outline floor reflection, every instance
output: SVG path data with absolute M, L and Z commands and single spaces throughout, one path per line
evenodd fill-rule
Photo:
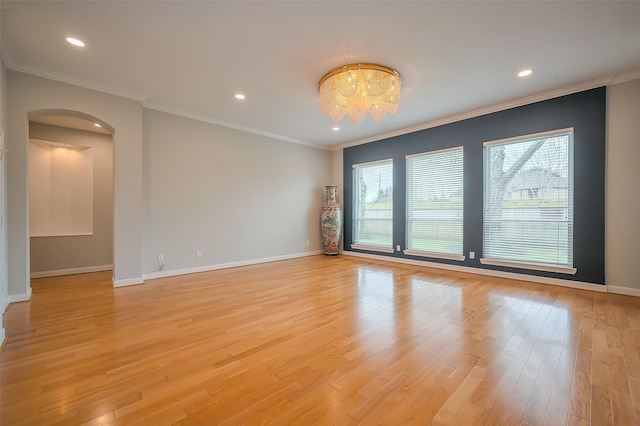
M 392 273 L 380 270 L 365 268 L 359 268 L 357 284 L 358 292 L 358 301 L 359 323 L 361 330 L 375 330 L 379 333 L 393 331 L 395 324 L 395 319 L 394 315 L 395 309 L 394 300 L 395 286 L 394 277 Z
M 513 288 L 513 281 L 508 285 L 487 279 L 455 279 L 450 276 L 442 277 L 436 274 L 407 272 L 374 267 L 360 267 L 357 272 L 357 303 L 359 354 L 385 355 L 388 366 L 401 361 L 404 370 L 414 373 L 426 369 L 435 361 L 456 367 L 449 372 L 454 377 L 467 374 L 477 366 L 493 381 L 493 391 L 497 397 L 508 399 L 516 387 L 527 385 L 519 377 L 524 376 L 551 389 L 558 380 L 570 380 L 571 374 L 562 372 L 575 358 L 575 328 L 577 319 L 572 319 L 570 309 L 557 298 L 549 298 L 544 293 L 534 294 Z

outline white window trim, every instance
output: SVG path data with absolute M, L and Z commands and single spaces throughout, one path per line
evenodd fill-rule
M 395 253 L 393 247 L 369 245 L 356 243 L 351 245 L 352 249 L 372 251 L 387 253 Z M 352 166 L 353 169 L 364 166 L 387 163 L 391 162 L 393 168 L 393 158 L 388 158 L 386 159 L 378 160 L 369 162 L 354 164 Z M 391 218 L 392 222 L 393 224 L 393 218 Z
M 577 268 L 568 266 L 559 266 L 529 262 L 522 262 L 490 258 L 479 258 L 481 264 L 500 266 L 531 270 L 566 274 L 575 275 L 577 272 Z M 568 127 L 570 128 L 558 129 L 532 134 L 512 137 L 503 139 L 484 142 L 482 147 L 485 148 L 494 145 L 507 144 L 511 142 L 533 140 L 564 133 L 571 133 L 571 142 L 569 146 L 569 156 L 573 159 L 573 148 L 574 127 Z M 570 161 L 570 169 L 574 167 Z M 483 245 L 484 243 L 484 234 L 483 236 Z
M 393 248 L 394 247 L 376 246 L 371 245 L 355 244 L 351 244 L 351 248 L 353 249 L 364 250 L 380 252 L 389 253 L 393 253 L 395 252 Z
M 420 157 L 428 155 L 436 154 L 459 150 L 464 149 L 464 146 L 458 146 L 454 147 L 448 148 L 438 150 L 422 152 L 405 156 L 405 159 L 408 159 L 416 157 Z
M 547 136 L 556 135 L 562 133 L 574 133 L 574 127 L 567 128 L 554 130 L 532 134 L 519 136 L 497 140 L 489 141 L 483 143 L 483 147 L 499 144 L 503 144 L 515 141 L 527 141 L 527 140 L 543 138 Z
M 527 263 L 488 258 L 480 258 L 480 263 L 488 265 L 501 266 L 508 267 L 541 271 L 558 273 L 574 275 L 577 273 L 577 268 L 565 267 L 531 263 Z
M 458 255 L 436 252 L 434 252 L 415 250 L 406 249 L 402 252 L 406 255 L 434 258 L 459 261 L 464 261 L 466 257 L 463 255 Z
M 420 250 L 406 249 L 402 252 L 406 255 L 443 259 L 449 260 L 464 261 L 466 257 L 463 255 L 452 254 L 439 252 L 422 251 Z M 462 150 L 463 154 L 463 162 L 464 160 L 464 146 L 457 146 L 453 147 L 438 150 L 422 152 L 405 156 L 405 160 L 418 157 Z M 408 185 L 408 179 L 405 179 L 405 192 Z M 464 241 L 464 234 L 463 236 L 463 243 Z M 463 206 L 464 204 L 464 198 L 463 200 Z M 406 221 L 405 226 L 406 228 Z
M 393 163 L 393 158 L 387 158 L 389 159 L 385 159 L 368 162 L 355 164 L 352 165 L 352 168 L 358 168 L 356 167 L 366 166 L 384 163 L 391 162 Z

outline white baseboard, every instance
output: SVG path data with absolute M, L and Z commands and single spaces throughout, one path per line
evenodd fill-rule
M 631 296 L 640 297 L 640 289 L 634 288 L 625 287 L 617 286 L 607 286 L 608 292 L 611 293 Z
M 323 253 L 319 250 L 317 251 L 299 253 L 288 255 L 242 261 L 219 264 L 172 270 L 160 271 L 142 275 L 145 280 L 188 274 L 224 269 L 257 264 L 297 258 L 306 257 Z
M 30 274 L 31 279 L 38 278 L 68 275 L 95 272 L 105 271 L 112 270 L 112 265 L 101 265 L 97 266 L 85 267 L 77 268 L 56 270 L 48 271 L 34 272 Z
M 344 251 L 343 254 L 349 256 L 359 257 L 390 262 L 448 270 L 459 272 L 463 272 L 481 275 L 492 276 L 523 281 L 533 282 L 594 291 L 599 292 L 607 292 L 607 286 L 598 284 L 544 277 L 500 271 L 439 263 L 392 257 L 375 255 L 364 253 Z
M 113 280 L 113 287 L 122 287 L 134 285 L 143 284 L 144 282 L 143 278 L 130 278 L 132 279 Z
M 29 287 L 26 293 L 11 295 L 8 296 L 8 302 L 11 303 L 26 301 L 30 300 L 32 292 L 32 291 L 31 287 Z

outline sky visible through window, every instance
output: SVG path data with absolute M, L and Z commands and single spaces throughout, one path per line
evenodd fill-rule
M 366 186 L 366 202 L 369 203 L 378 201 L 380 193 L 391 193 L 393 186 L 392 166 L 390 162 L 386 163 L 376 164 L 358 168 L 358 175 L 359 183 L 360 185 L 363 181 Z
M 524 165 L 520 171 L 520 173 L 530 170 L 543 170 L 551 176 L 567 178 L 569 148 L 569 134 L 563 134 L 547 138 L 543 138 L 545 142 L 531 157 Z M 492 146 L 492 152 L 503 147 L 504 149 L 504 159 L 503 170 L 507 171 L 522 157 L 530 146 L 542 138 L 540 138 L 514 143 L 501 144 Z

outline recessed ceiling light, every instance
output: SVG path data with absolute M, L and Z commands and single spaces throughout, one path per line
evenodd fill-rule
M 516 74 L 520 77 L 525 77 L 530 76 L 533 72 L 534 70 L 531 68 L 526 68 L 528 69 L 524 69 L 517 73 L 519 74 Z
M 80 47 L 84 47 L 85 45 L 86 44 L 82 41 L 78 39 L 72 37 L 68 37 L 67 36 L 66 41 L 75 46 Z
M 332 130 L 337 132 L 338 130 L 339 132 L 340 128 L 336 126 L 337 127 L 333 127 Z
M 245 95 L 238 93 L 236 95 L 235 93 L 235 98 L 239 100 L 244 100 L 246 98 Z
M 98 123 L 94 123 L 94 126 L 99 128 L 103 127 Z

